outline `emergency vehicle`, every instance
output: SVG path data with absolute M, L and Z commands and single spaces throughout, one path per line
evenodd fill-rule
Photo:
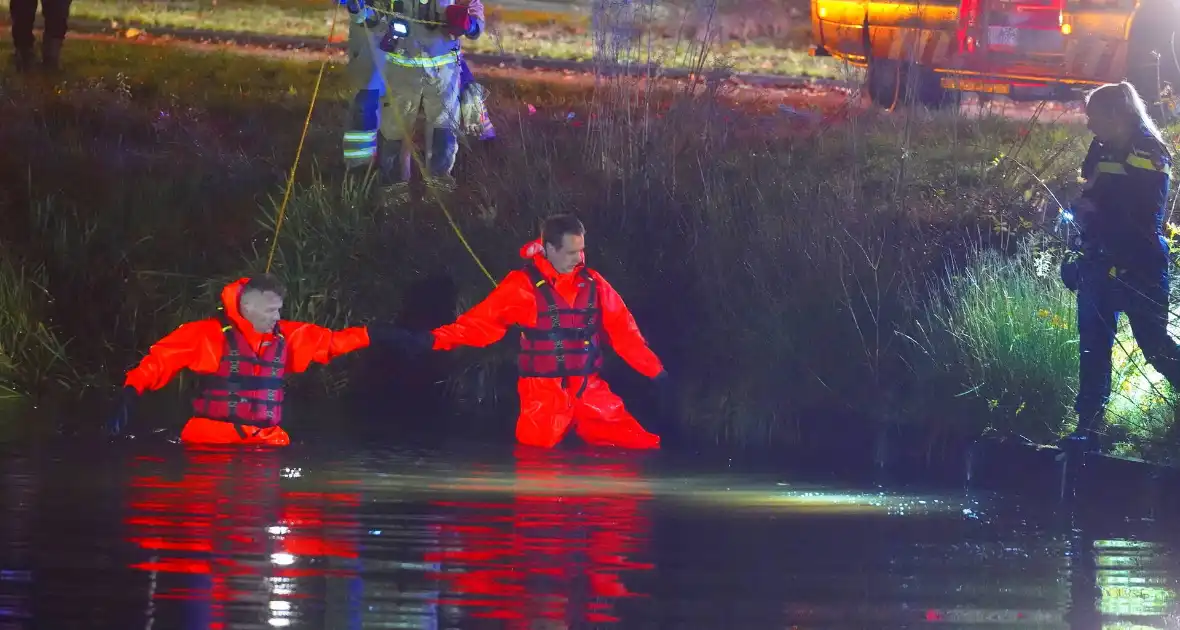
M 866 91 L 873 102 L 888 107 L 900 102 L 917 102 L 933 107 L 955 102 L 959 91 L 1001 95 L 1015 99 L 1073 100 L 1084 90 L 1105 83 L 1131 80 L 1149 104 L 1162 101 L 1157 94 L 1180 81 L 1180 0 L 812 0 L 812 55 L 834 57 L 866 69 Z

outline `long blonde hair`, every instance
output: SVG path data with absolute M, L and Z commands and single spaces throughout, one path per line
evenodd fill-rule
M 1148 114 L 1145 102 L 1131 83 L 1125 81 L 1118 83 L 1105 84 L 1087 93 L 1085 101 L 1085 108 L 1087 115 L 1096 110 L 1111 114 L 1115 117 L 1123 120 L 1133 129 L 1137 128 L 1144 129 L 1162 145 L 1166 148 L 1167 145 L 1159 128 Z

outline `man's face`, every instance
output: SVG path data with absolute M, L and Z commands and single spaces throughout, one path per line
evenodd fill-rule
M 554 248 L 551 244 L 545 243 L 545 256 L 559 274 L 566 274 L 572 272 L 577 265 L 581 263 L 583 252 L 585 248 L 585 239 L 584 235 L 565 234 L 562 239 L 562 248 Z
M 273 292 L 267 291 L 248 291 L 241 296 L 239 308 L 242 315 L 254 328 L 259 333 L 264 334 L 272 332 L 279 321 L 284 298 Z

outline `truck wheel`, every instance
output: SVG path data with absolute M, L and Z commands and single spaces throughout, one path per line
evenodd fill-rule
M 890 59 L 870 59 L 868 65 L 865 88 L 872 103 L 885 108 L 892 108 L 897 104 L 906 102 L 907 71 L 904 64 Z
M 955 108 L 959 106 L 961 93 L 956 90 L 948 90 L 941 85 L 941 77 L 932 69 L 920 66 L 913 66 L 910 71 L 916 74 L 915 96 L 918 103 L 935 110 Z

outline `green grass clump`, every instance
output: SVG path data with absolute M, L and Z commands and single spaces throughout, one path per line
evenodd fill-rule
M 24 397 L 35 388 L 47 382 L 67 386 L 76 385 L 84 378 L 71 368 L 66 344 L 56 334 L 54 324 L 44 315 L 47 298 L 44 294 L 45 278 L 44 266 L 33 269 L 17 268 L 16 261 L 4 256 L 0 260 L 0 302 L 4 307 L 0 312 L 0 399 Z
M 967 420 L 976 424 L 975 430 L 1005 433 L 1029 429 L 1028 418 L 1045 424 L 1035 428 L 1036 439 L 1061 432 L 1076 393 L 1078 356 L 1075 297 L 1059 281 L 1051 250 L 1033 251 L 1025 245 L 1015 256 L 994 250 L 972 252 L 965 263 L 951 265 L 946 276 L 937 281 L 932 299 L 923 309 L 924 317 L 917 322 L 918 337 L 913 340 L 929 362 L 921 366 L 942 386 L 959 390 L 954 393 L 962 402 L 956 422 Z
M 1059 280 L 1060 241 L 1041 233 L 1022 239 L 1014 255 L 991 249 L 973 251 L 964 264 L 951 264 L 945 276 L 940 276 L 916 326 L 916 335 L 910 340 L 918 351 L 915 366 L 928 390 L 922 394 L 942 403 L 932 407 L 942 418 L 931 418 L 930 422 L 951 422 L 957 430 L 999 435 L 1016 435 L 1043 443 L 1071 432 L 1078 421 L 1072 407 L 1077 393 L 1079 352 L 1076 298 Z M 1172 425 L 1175 394 L 1164 378 L 1145 361 L 1125 317 L 1120 320 L 1113 354 L 1112 396 L 1107 409 L 1107 431 L 1116 453 L 1149 458 L 1174 456 L 1169 434 Z M 947 405 L 949 392 L 957 390 L 953 405 Z M 1180 301 L 1173 301 L 1172 312 L 1180 312 Z

